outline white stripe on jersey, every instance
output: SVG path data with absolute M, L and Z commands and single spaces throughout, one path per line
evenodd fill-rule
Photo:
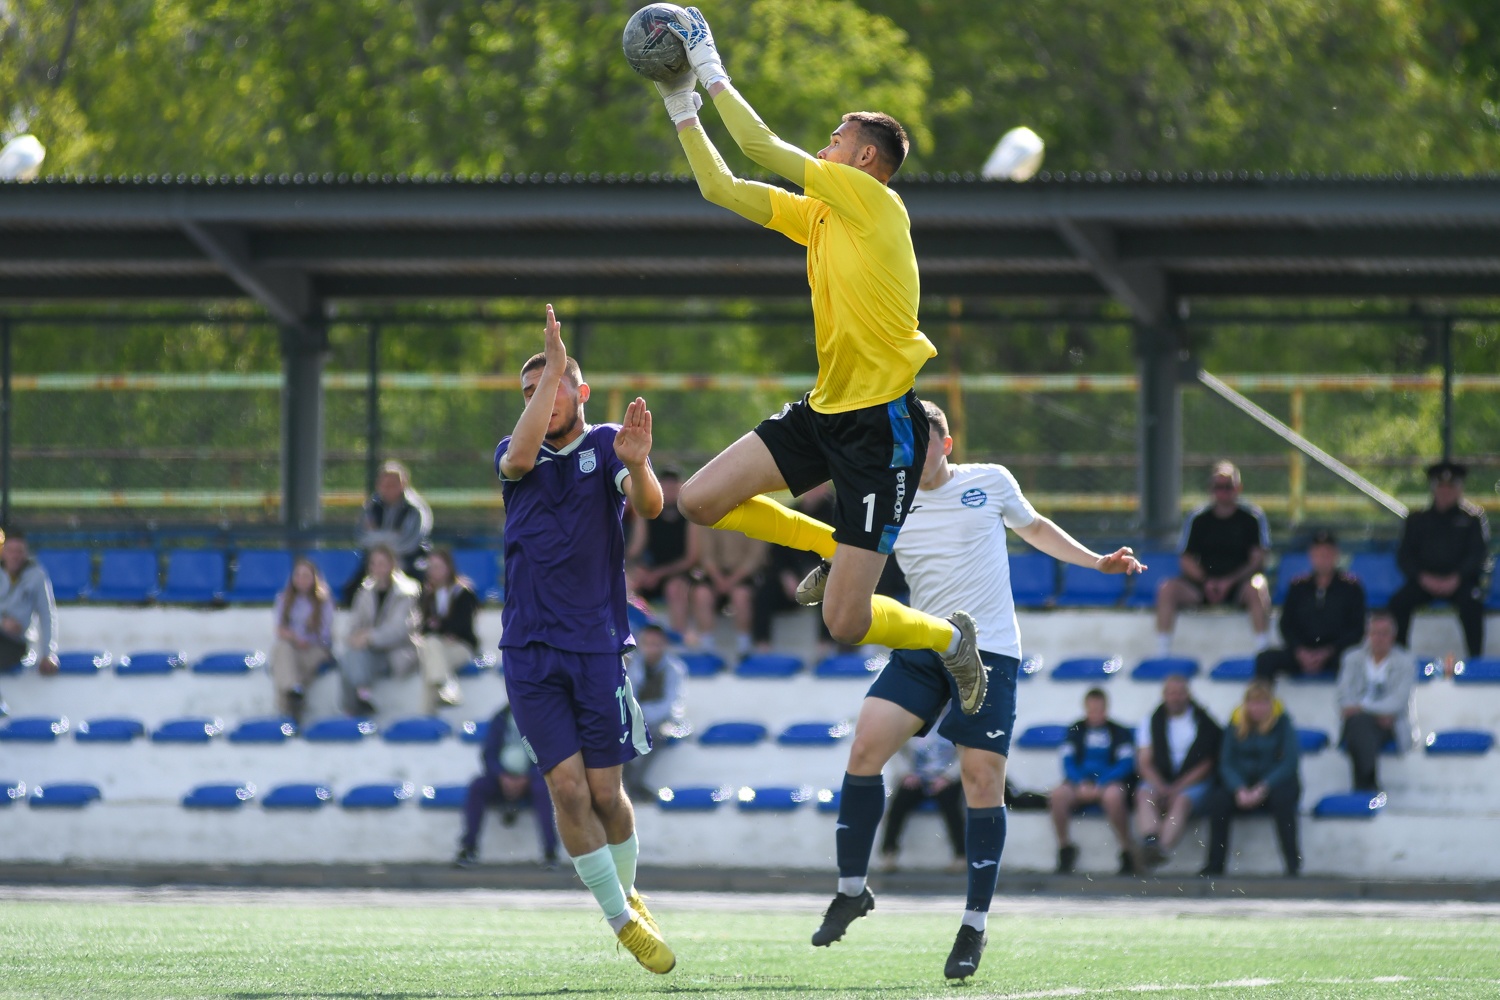
M 1004 466 L 989 464 L 951 464 L 954 474 L 948 483 L 932 491 L 918 489 L 893 550 L 910 586 L 912 607 L 943 618 L 956 610 L 967 610 L 978 623 L 978 647 L 986 652 L 1017 657 L 1021 654 L 1020 638 L 1011 589 L 1005 528 L 1023 528 L 1036 521 L 1036 512 L 1022 494 L 1015 478 Z

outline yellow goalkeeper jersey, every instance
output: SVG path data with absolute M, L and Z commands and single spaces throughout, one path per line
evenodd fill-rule
M 859 169 L 821 160 L 809 160 L 805 169 L 804 196 L 774 186 L 770 190 L 772 218 L 766 225 L 807 247 L 807 274 L 811 292 L 819 372 L 809 403 L 817 412 L 834 413 L 885 403 L 908 392 L 924 362 L 938 352 L 917 326 L 920 286 L 908 215 L 898 194 Z

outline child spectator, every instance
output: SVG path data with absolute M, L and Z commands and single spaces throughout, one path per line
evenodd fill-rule
M 637 648 L 628 656 L 627 675 L 641 712 L 642 721 L 652 734 L 654 752 L 634 758 L 624 765 L 624 782 L 632 796 L 655 801 L 657 789 L 650 786 L 648 773 L 665 749 L 673 745 L 672 737 L 686 733 L 687 725 L 683 687 L 688 669 L 681 658 L 668 652 L 668 637 L 660 625 L 651 623 L 637 631 Z
M 1191 696 L 1186 678 L 1175 674 L 1164 681 L 1162 704 L 1141 724 L 1136 735 L 1136 767 L 1141 780 L 1136 791 L 1136 824 L 1142 838 L 1140 862 L 1147 868 L 1162 864 L 1185 832 L 1189 819 L 1202 813 L 1208 793 L 1216 779 L 1223 730 Z
M 944 819 L 953 859 L 947 869 L 952 872 L 965 871 L 966 857 L 965 829 L 966 817 L 962 784 L 959 779 L 959 760 L 956 745 L 939 735 L 935 724 L 926 736 L 913 737 L 902 747 L 901 754 L 910 769 L 893 794 L 886 816 L 882 847 L 882 869 L 887 872 L 897 871 L 901 837 L 907 820 L 913 811 L 929 800 L 935 801 Z
M 1396 644 L 1396 623 L 1390 611 L 1377 611 L 1370 616 L 1366 644 L 1345 654 L 1338 677 L 1337 696 L 1343 724 L 1340 742 L 1350 758 L 1353 789 L 1357 791 L 1377 791 L 1379 787 L 1377 772 L 1378 756 L 1387 742 L 1394 742 L 1398 751 L 1405 752 L 1413 744 L 1413 727 L 1410 720 L 1410 701 L 1415 679 L 1413 658 L 1409 652 Z
M 454 706 L 460 703 L 461 695 L 455 670 L 474 659 L 478 645 L 475 630 L 475 619 L 480 603 L 471 581 L 456 573 L 451 551 L 436 548 L 430 555 L 419 601 L 422 637 L 419 648 L 424 684 L 425 711 L 432 714 L 440 706 Z
M 1268 810 L 1273 816 L 1287 876 L 1297 876 L 1302 862 L 1298 845 L 1298 804 L 1301 790 L 1299 772 L 1300 744 L 1294 724 L 1266 682 L 1257 679 L 1248 686 L 1242 704 L 1234 711 L 1226 728 L 1219 768 L 1220 783 L 1210 793 L 1206 811 L 1212 822 L 1207 864 L 1200 874 L 1208 876 L 1224 875 L 1228 851 L 1230 819 L 1234 816 Z
M 1134 870 L 1129 822 L 1130 784 L 1135 773 L 1134 734 L 1132 730 L 1108 718 L 1107 696 L 1102 689 L 1092 688 L 1086 694 L 1084 700 L 1085 717 L 1070 727 L 1063 748 L 1062 761 L 1065 780 L 1050 793 L 1051 813 L 1058 844 L 1057 872 L 1072 873 L 1077 863 L 1078 849 L 1070 840 L 1070 823 L 1075 811 L 1096 803 L 1103 809 L 1120 846 L 1120 874 L 1131 874 Z
M 270 660 L 270 671 L 278 712 L 291 717 L 300 726 L 304 712 L 306 691 L 315 679 L 321 666 L 332 659 L 332 631 L 334 608 L 330 589 L 314 563 L 303 557 L 297 559 L 285 588 L 277 595 L 274 608 L 275 634 Z
M 549 869 L 556 868 L 558 837 L 554 823 L 551 799 L 544 778 L 529 757 L 508 706 L 499 711 L 491 721 L 481 755 L 483 773 L 471 782 L 466 796 L 460 848 L 454 860 L 454 867 L 465 868 L 477 863 L 478 840 L 485 811 L 492 806 L 500 807 L 502 824 L 508 827 L 513 825 L 521 808 L 529 805 L 533 812 L 543 853 L 543 864 Z
M 346 652 L 341 660 L 346 711 L 355 716 L 374 715 L 372 687 L 377 677 L 409 675 L 418 665 L 417 633 L 420 623 L 418 603 L 420 589 L 417 583 L 396 568 L 396 557 L 388 546 L 379 543 L 369 552 L 369 574 L 357 593 L 353 605 Z

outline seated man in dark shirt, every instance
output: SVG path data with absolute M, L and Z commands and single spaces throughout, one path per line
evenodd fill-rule
M 665 600 L 670 628 L 681 637 L 690 627 L 691 572 L 700 560 L 699 535 L 677 508 L 676 501 L 681 484 L 680 472 L 669 467 L 657 472 L 664 499 L 663 511 L 654 519 L 633 518 L 630 540 L 626 554 L 628 584 L 631 592 L 648 601 Z
M 1312 571 L 1295 579 L 1289 587 L 1278 623 L 1285 647 L 1264 650 L 1255 658 L 1256 675 L 1274 684 L 1276 674 L 1306 677 L 1337 675 L 1343 651 L 1360 644 L 1364 635 L 1366 599 L 1363 587 L 1356 578 L 1338 569 L 1339 551 L 1334 533 L 1320 528 L 1313 535 L 1308 551 Z
M 1407 583 L 1390 599 L 1389 608 L 1397 624 L 1397 645 L 1408 649 L 1411 617 L 1415 609 L 1435 601 L 1447 601 L 1456 608 L 1464 633 L 1468 657 L 1479 657 L 1483 651 L 1484 611 L 1480 582 L 1488 556 L 1489 529 L 1483 509 L 1463 497 L 1466 466 L 1445 460 L 1427 468 L 1434 503 L 1426 510 L 1412 512 L 1406 519 L 1397 559 Z
M 1214 466 L 1210 477 L 1211 503 L 1198 509 L 1185 523 L 1179 548 L 1181 576 L 1164 580 L 1158 589 L 1156 608 L 1159 656 L 1169 655 L 1178 609 L 1236 603 L 1249 610 L 1257 653 L 1269 646 L 1270 593 L 1262 570 L 1270 543 L 1268 521 L 1255 505 L 1240 500 L 1241 486 L 1240 472 L 1233 464 L 1223 460 Z

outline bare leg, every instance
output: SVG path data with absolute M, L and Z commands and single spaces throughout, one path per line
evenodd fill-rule
M 968 807 L 972 809 L 995 808 L 1003 805 L 1007 758 L 1003 755 L 977 748 L 960 747 L 961 778 Z
M 1161 829 L 1160 844 L 1164 850 L 1170 850 L 1180 841 L 1186 830 L 1191 817 L 1192 803 L 1186 795 L 1178 795 L 1172 801 Z
M 1143 838 L 1159 834 L 1161 820 L 1161 811 L 1157 802 L 1158 793 L 1154 786 L 1143 782 L 1138 788 L 1136 794 L 1136 833 Z
M 1257 634 L 1263 634 L 1268 630 L 1271 603 L 1269 589 L 1264 574 L 1257 573 L 1242 585 L 1237 598 L 1248 610 L 1253 630 Z
M 553 803 L 559 837 L 570 856 L 576 858 L 604 847 L 607 841 L 605 827 L 594 807 L 589 779 L 580 752 L 568 758 L 548 771 L 544 775 Z
M 1169 634 L 1174 630 L 1179 608 L 1196 607 L 1203 603 L 1202 595 L 1193 587 L 1178 578 L 1170 578 L 1162 581 L 1158 588 L 1156 608 L 1156 625 L 1158 633 Z
M 874 776 L 880 774 L 885 765 L 905 743 L 921 729 L 922 720 L 897 704 L 878 697 L 865 697 L 856 725 L 854 742 L 851 747 L 847 770 L 849 774 L 859 776 Z
M 1129 849 L 1132 844 L 1129 827 L 1129 816 L 1126 793 L 1123 784 L 1111 783 L 1103 789 L 1100 797 L 1101 805 L 1122 849 Z
M 687 633 L 689 626 L 690 585 L 685 577 L 679 576 L 668 579 L 663 588 L 663 594 L 667 606 L 669 623 L 672 629 L 680 635 Z
M 1070 844 L 1070 823 L 1075 800 L 1074 788 L 1066 782 L 1053 789 L 1049 796 L 1050 811 L 1059 848 Z
M 678 501 L 679 510 L 691 521 L 697 524 L 713 526 L 738 505 L 755 496 L 788 488 L 769 450 L 757 435 L 752 432 L 744 435 L 719 454 L 682 485 Z
M 716 633 L 717 601 L 713 587 L 707 584 L 698 584 L 692 590 L 692 600 L 695 624 L 700 640 L 711 647 Z
M 860 643 L 869 632 L 872 620 L 870 601 L 888 560 L 885 554 L 843 545 L 835 553 L 822 606 L 824 621 L 833 639 L 850 646 Z
M 590 768 L 585 771 L 586 779 L 592 802 L 592 809 L 609 844 L 618 844 L 628 840 L 635 830 L 635 820 L 633 806 L 624 790 L 622 782 L 622 765 L 605 768 Z

